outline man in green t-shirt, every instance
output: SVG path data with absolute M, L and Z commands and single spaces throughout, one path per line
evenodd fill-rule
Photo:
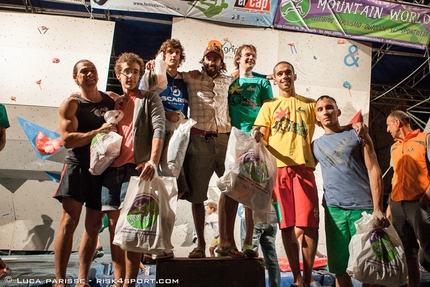
M 6 142 L 6 129 L 10 127 L 5 106 L 2 104 L 0 104 L 0 151 L 4 149 Z
M 236 51 L 234 59 L 234 64 L 237 70 L 238 77 L 230 86 L 228 96 L 229 113 L 232 125 L 238 129 L 250 134 L 255 120 L 263 103 L 273 98 L 272 88 L 270 83 L 266 78 L 259 74 L 253 73 L 253 69 L 256 63 L 257 53 L 255 46 L 247 44 L 239 47 Z M 254 223 L 251 209 L 246 208 L 245 212 L 246 224 L 246 235 L 243 243 L 242 252 L 238 252 L 234 238 L 234 224 L 238 202 L 222 193 L 220 198 L 219 209 L 219 215 L 220 243 L 217 252 L 221 255 L 233 257 L 257 257 L 258 253 L 252 248 L 252 238 L 254 227 Z M 279 267 L 277 272 L 279 273 Z

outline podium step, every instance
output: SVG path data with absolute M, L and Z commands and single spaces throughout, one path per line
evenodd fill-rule
M 203 259 L 176 258 L 168 260 L 161 260 L 157 261 L 156 286 L 166 286 L 166 284 L 177 286 L 195 287 L 217 287 L 221 286 L 238 287 L 265 287 L 265 274 L 264 263 L 262 259 L 254 258 L 238 259 L 226 257 L 208 257 Z

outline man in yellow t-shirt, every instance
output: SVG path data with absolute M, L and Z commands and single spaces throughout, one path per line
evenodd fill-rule
M 315 100 L 301 96 L 296 94 L 294 83 L 297 78 L 292 65 L 287 62 L 279 62 L 274 68 L 274 80 L 279 88 L 279 95 L 274 99 L 264 103 L 255 122 L 261 133 L 254 133 L 258 141 L 262 136 L 270 152 L 277 158 L 278 174 L 274 189 L 274 194 L 280 205 L 282 220 L 279 224 L 282 233 L 283 243 L 294 277 L 294 286 L 321 286 L 312 277 L 312 269 L 317 248 L 319 217 L 318 196 L 314 173 L 316 163 L 311 150 L 311 142 L 315 127 L 316 120 L 315 111 Z M 295 227 L 303 230 L 302 247 L 304 266 L 303 277 L 300 272 L 299 257 L 299 246 L 295 234 Z

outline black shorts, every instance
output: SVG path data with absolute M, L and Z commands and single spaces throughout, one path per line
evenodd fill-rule
M 59 185 L 53 197 L 62 202 L 62 198 L 67 197 L 71 198 L 86 205 L 86 207 L 96 210 L 101 210 L 101 191 L 104 174 L 97 176 L 92 176 L 86 167 L 69 163 L 65 163 L 62 171 Z

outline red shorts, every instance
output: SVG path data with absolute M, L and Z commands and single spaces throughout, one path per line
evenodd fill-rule
M 274 196 L 279 202 L 282 216 L 282 220 L 279 224 L 280 229 L 296 226 L 299 227 L 304 227 L 319 228 L 319 217 L 318 194 L 315 181 L 314 170 L 303 165 L 298 165 L 300 166 L 284 167 L 277 168 L 277 177 L 274 189 Z

